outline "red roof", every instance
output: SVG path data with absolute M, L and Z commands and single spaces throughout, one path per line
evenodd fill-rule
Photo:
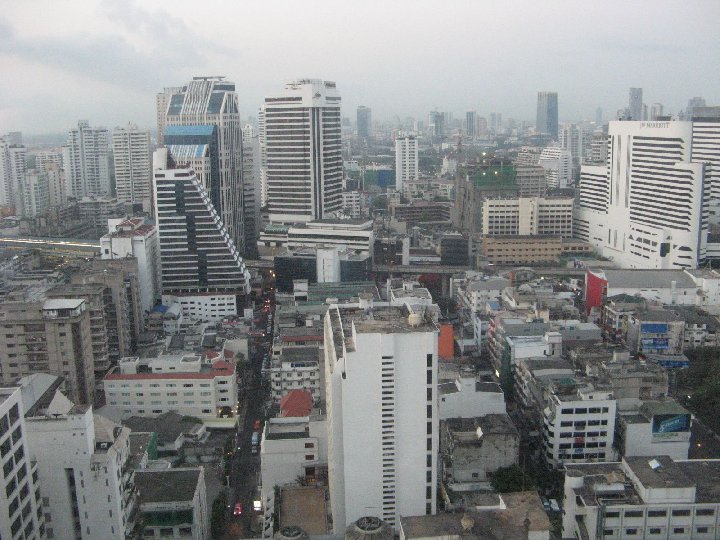
M 283 397 L 280 401 L 281 417 L 302 417 L 310 415 L 313 405 L 313 399 L 312 395 L 309 391 L 296 389 L 291 391 Z
M 206 353 L 206 358 L 210 359 L 211 360 L 219 357 L 220 355 L 220 353 L 216 351 L 209 351 L 207 352 Z
M 227 359 L 232 359 L 235 357 L 235 353 L 233 351 L 225 349 L 223 352 L 224 354 L 224 358 Z

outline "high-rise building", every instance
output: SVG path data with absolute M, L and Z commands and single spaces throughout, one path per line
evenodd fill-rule
M 245 199 L 246 206 L 252 202 L 253 206 L 252 219 L 248 218 L 245 222 L 245 230 L 246 238 L 257 238 L 261 230 L 261 193 L 262 189 L 261 180 L 261 165 L 260 146 L 258 132 L 251 123 L 247 123 L 242 130 L 242 141 L 243 154 L 242 158 L 243 168 L 243 181 L 246 186 L 252 186 L 252 190 L 248 189 L 247 192 L 252 191 L 252 199 Z M 246 244 L 246 257 L 255 256 L 258 244 L 254 243 L 253 245 Z
M 165 144 L 164 139 L 164 135 L 166 124 L 166 116 L 169 103 L 173 94 L 177 94 L 182 92 L 182 87 L 167 87 L 161 92 L 156 95 L 156 109 L 157 131 L 157 145 L 162 146 Z
M 255 238 L 245 239 L 244 222 L 252 219 L 254 204 L 252 185 L 245 187 L 242 177 L 242 128 L 235 88 L 235 84 L 220 77 L 195 77 L 170 97 L 166 111 L 163 141 L 166 146 L 182 145 L 186 147 L 206 146 L 202 150 L 210 159 L 209 184 L 205 186 L 213 204 L 235 244 L 242 251 L 247 241 L 254 246 Z M 171 152 L 173 158 L 177 164 L 182 165 L 189 154 L 176 155 Z M 172 132 L 170 126 L 178 126 Z
M 659 122 L 611 122 L 608 137 L 609 165 L 582 167 L 574 229 L 575 236 L 593 244 L 597 250 L 623 268 L 670 269 L 694 268 L 705 260 L 710 201 L 712 191 L 714 162 L 720 159 L 720 122 L 706 122 L 663 121 Z
M 368 139 L 371 137 L 372 131 L 372 121 L 371 108 L 364 106 L 358 106 L 357 111 L 357 133 L 359 138 Z
M 692 120 L 694 113 L 694 109 L 698 107 L 706 107 L 706 100 L 701 97 L 692 97 L 688 102 L 688 104 L 685 110 L 685 120 Z
M 503 197 L 487 198 L 483 200 L 482 214 L 482 236 L 514 235 L 527 236 L 547 235 L 568 238 L 572 237 L 573 212 L 574 198 L 570 196 L 547 196 L 545 197 L 519 197 L 515 198 Z
M 219 216 L 207 192 L 192 169 L 176 167 L 170 160 L 167 149 L 158 149 L 154 155 L 155 216 L 159 236 L 161 279 L 163 303 L 179 302 L 182 306 L 184 316 L 206 321 L 217 321 L 230 315 L 235 315 L 244 308 L 245 300 L 249 290 L 249 276 L 242 259 L 228 231 Z
M 477 130 L 476 134 L 478 138 L 486 138 L 488 133 L 488 123 L 486 117 L 477 117 Z
M 477 114 L 475 110 L 471 110 L 466 112 L 466 117 L 465 126 L 466 130 L 465 132 L 468 138 L 473 139 L 477 136 Z
M 396 164 L 396 179 L 395 190 L 402 193 L 406 185 L 411 182 L 416 182 L 419 178 L 419 162 L 418 143 L 416 134 L 412 132 L 399 132 L 395 142 Z
M 643 92 L 642 88 L 630 88 L 629 93 L 629 103 L 628 107 L 630 116 L 629 120 L 634 120 L 638 121 L 643 120 L 642 116 L 643 98 Z
M 558 188 L 562 189 L 570 187 L 573 187 L 572 174 L 572 156 L 569 150 L 558 147 L 546 147 L 541 153 L 537 164 L 545 169 L 547 187 L 551 189 Z
M 26 170 L 26 149 L 24 146 L 11 143 L 12 138 L 8 136 L 0 137 L 0 206 L 15 206 L 18 213 L 22 212 L 22 199 L 21 186 Z
M 70 540 L 89 540 L 98 538 L 122 540 L 129 537 L 134 527 L 138 494 L 133 481 L 134 471 L 128 464 L 130 456 L 129 429 L 93 413 L 92 407 L 77 406 L 60 392 L 56 382 L 46 375 L 27 378 L 27 384 L 21 388 L 23 400 L 28 409 L 25 415 L 25 428 L 30 457 L 36 462 L 48 535 L 50 538 Z
M 542 91 L 538 93 L 536 123 L 536 132 L 541 133 L 548 134 L 554 139 L 558 139 L 558 94 L 555 92 Z
M 400 516 L 427 515 L 436 513 L 438 442 L 437 379 L 438 329 L 431 319 L 402 307 L 377 308 L 370 310 L 332 307 L 325 316 L 325 369 L 328 439 L 328 473 L 334 530 L 336 534 L 357 519 L 370 513 L 399 528 Z
M 664 109 L 662 104 L 660 103 L 653 103 L 650 109 L 650 113 L 649 120 L 657 120 L 664 115 L 663 110 Z
M 110 183 L 109 156 L 109 135 L 106 128 L 91 128 L 87 120 L 79 120 L 77 128 L 69 130 L 66 146 L 63 147 L 63 164 L 65 172 L 68 195 L 77 199 L 89 196 L 107 196 L 111 194 Z
M 260 140 L 264 147 L 267 184 L 267 202 L 270 220 L 274 222 L 287 223 L 303 222 L 331 217 L 333 213 L 339 211 L 342 205 L 342 174 L 340 97 L 334 82 L 312 79 L 300 79 L 286 84 L 282 92 L 265 98 L 261 113 L 263 133 Z
M 50 196 L 49 177 L 47 172 L 34 169 L 32 169 L 26 172 L 21 182 L 22 190 L 22 215 L 25 217 L 35 217 L 43 212 L 50 204 Z
M 112 135 L 113 156 L 117 199 L 120 202 L 135 204 L 142 204 L 143 211 L 150 212 L 151 208 L 151 177 L 150 134 L 148 130 L 142 130 L 133 124 L 123 128 L 116 128 Z
M 62 161 L 63 157 L 61 151 L 56 151 L 50 150 L 48 151 L 39 151 L 34 153 L 35 157 L 35 168 L 42 170 L 46 170 L 49 165 L 55 165 L 62 168 L 63 164 Z
M 142 310 L 146 312 L 151 311 L 160 295 L 160 274 L 159 270 L 160 258 L 157 227 L 138 217 L 125 220 L 110 220 L 109 227 L 109 232 L 100 238 L 101 254 L 101 259 L 122 259 L 128 257 L 134 257 L 138 264 L 138 283 Z
M 0 388 L 0 444 L 3 448 L 4 472 L 6 489 L 0 491 L 0 537 L 5 538 L 47 538 L 44 509 L 38 493 L 39 489 L 38 466 L 29 447 L 27 435 L 27 427 L 23 418 L 25 410 L 20 387 L 16 387 Z M 54 473 L 59 475 L 61 470 Z
M 582 127 L 575 124 L 565 123 L 559 131 L 559 144 L 562 149 L 569 150 L 574 163 L 581 163 L 585 157 L 585 152 L 589 147 L 587 139 L 589 134 Z

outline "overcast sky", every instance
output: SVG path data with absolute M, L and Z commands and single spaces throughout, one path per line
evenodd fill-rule
M 671 113 L 683 109 L 691 96 L 704 96 L 709 104 L 720 104 L 720 1 L 604 0 L 553 2 L 546 0 L 403 1 L 391 0 L 326 1 L 288 0 L 176 0 L 164 2 L 151 0 L 2 0 L 0 19 L 0 133 L 17 130 L 29 133 L 65 132 L 81 118 L 109 127 L 132 122 L 145 127 L 155 127 L 155 94 L 165 86 L 179 85 L 195 75 L 225 75 L 236 83 L 242 115 L 254 115 L 264 95 L 279 90 L 285 81 L 303 76 L 335 80 L 343 100 L 343 114 L 354 119 L 357 104 L 371 106 L 375 120 L 412 116 L 423 118 L 434 108 L 459 114 L 473 108 L 483 115 L 498 111 L 506 118 L 534 121 L 537 90 L 551 90 L 559 92 L 560 120 L 594 119 L 595 107 L 602 106 L 606 119 L 626 105 L 629 86 L 643 87 L 645 103 L 662 102 Z

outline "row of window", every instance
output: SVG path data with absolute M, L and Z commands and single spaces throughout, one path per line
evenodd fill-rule
M 658 527 L 650 527 L 648 531 L 648 535 L 664 535 L 665 532 L 664 528 Z M 642 529 L 634 528 L 626 528 L 624 532 L 629 536 L 642 535 Z M 672 534 L 686 534 L 686 531 L 689 532 L 693 529 L 686 530 L 688 529 L 684 527 L 672 527 Z M 699 526 L 695 528 L 696 534 L 708 534 L 710 531 L 710 527 L 706 526 Z M 620 532 L 613 529 L 605 529 L 603 532 L 605 537 L 612 537 Z
M 667 509 L 647 509 L 647 518 L 660 517 L 667 517 Z M 695 511 L 695 516 L 715 516 L 715 508 L 697 508 Z M 674 517 L 687 517 L 691 515 L 691 509 L 687 508 L 683 509 L 676 509 L 672 510 L 671 515 Z M 627 510 L 623 513 L 625 518 L 641 518 L 644 514 L 644 510 Z M 608 511 L 604 514 L 606 518 L 620 518 L 620 511 Z

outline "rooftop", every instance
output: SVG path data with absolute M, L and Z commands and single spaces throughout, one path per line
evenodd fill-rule
M 282 488 L 281 505 L 279 516 L 280 527 L 293 526 L 299 527 L 309 535 L 314 536 L 330 533 L 327 522 L 326 495 L 324 488 L 316 487 L 287 486 Z
M 693 288 L 696 286 L 692 277 L 682 270 L 626 269 L 602 269 L 600 270 L 589 270 L 593 273 L 607 280 L 609 285 L 612 287 L 628 289 L 629 288 L 649 289 L 658 288 L 671 288 L 674 281 L 677 288 Z
M 202 428 L 203 425 L 187 419 L 178 413 L 172 412 L 168 412 L 154 418 L 133 416 L 121 422 L 135 432 L 156 432 L 158 435 L 158 443 L 161 445 L 174 444 L 180 436 L 186 433 L 192 433 Z
M 674 460 L 668 456 L 658 456 L 654 458 L 661 466 L 653 468 L 650 464 L 651 459 L 646 456 L 633 456 L 623 458 L 631 471 L 635 474 L 640 482 L 647 488 L 685 488 L 692 487 L 696 484 Z
M 200 480 L 201 468 L 176 468 L 163 470 L 137 470 L 135 474 L 135 484 L 138 490 L 140 500 L 142 504 L 179 502 L 192 503 Z
M 59 298 L 55 299 L 47 299 L 43 304 L 43 309 L 47 310 L 74 309 L 79 307 L 86 300 L 82 299 L 64 299 Z

